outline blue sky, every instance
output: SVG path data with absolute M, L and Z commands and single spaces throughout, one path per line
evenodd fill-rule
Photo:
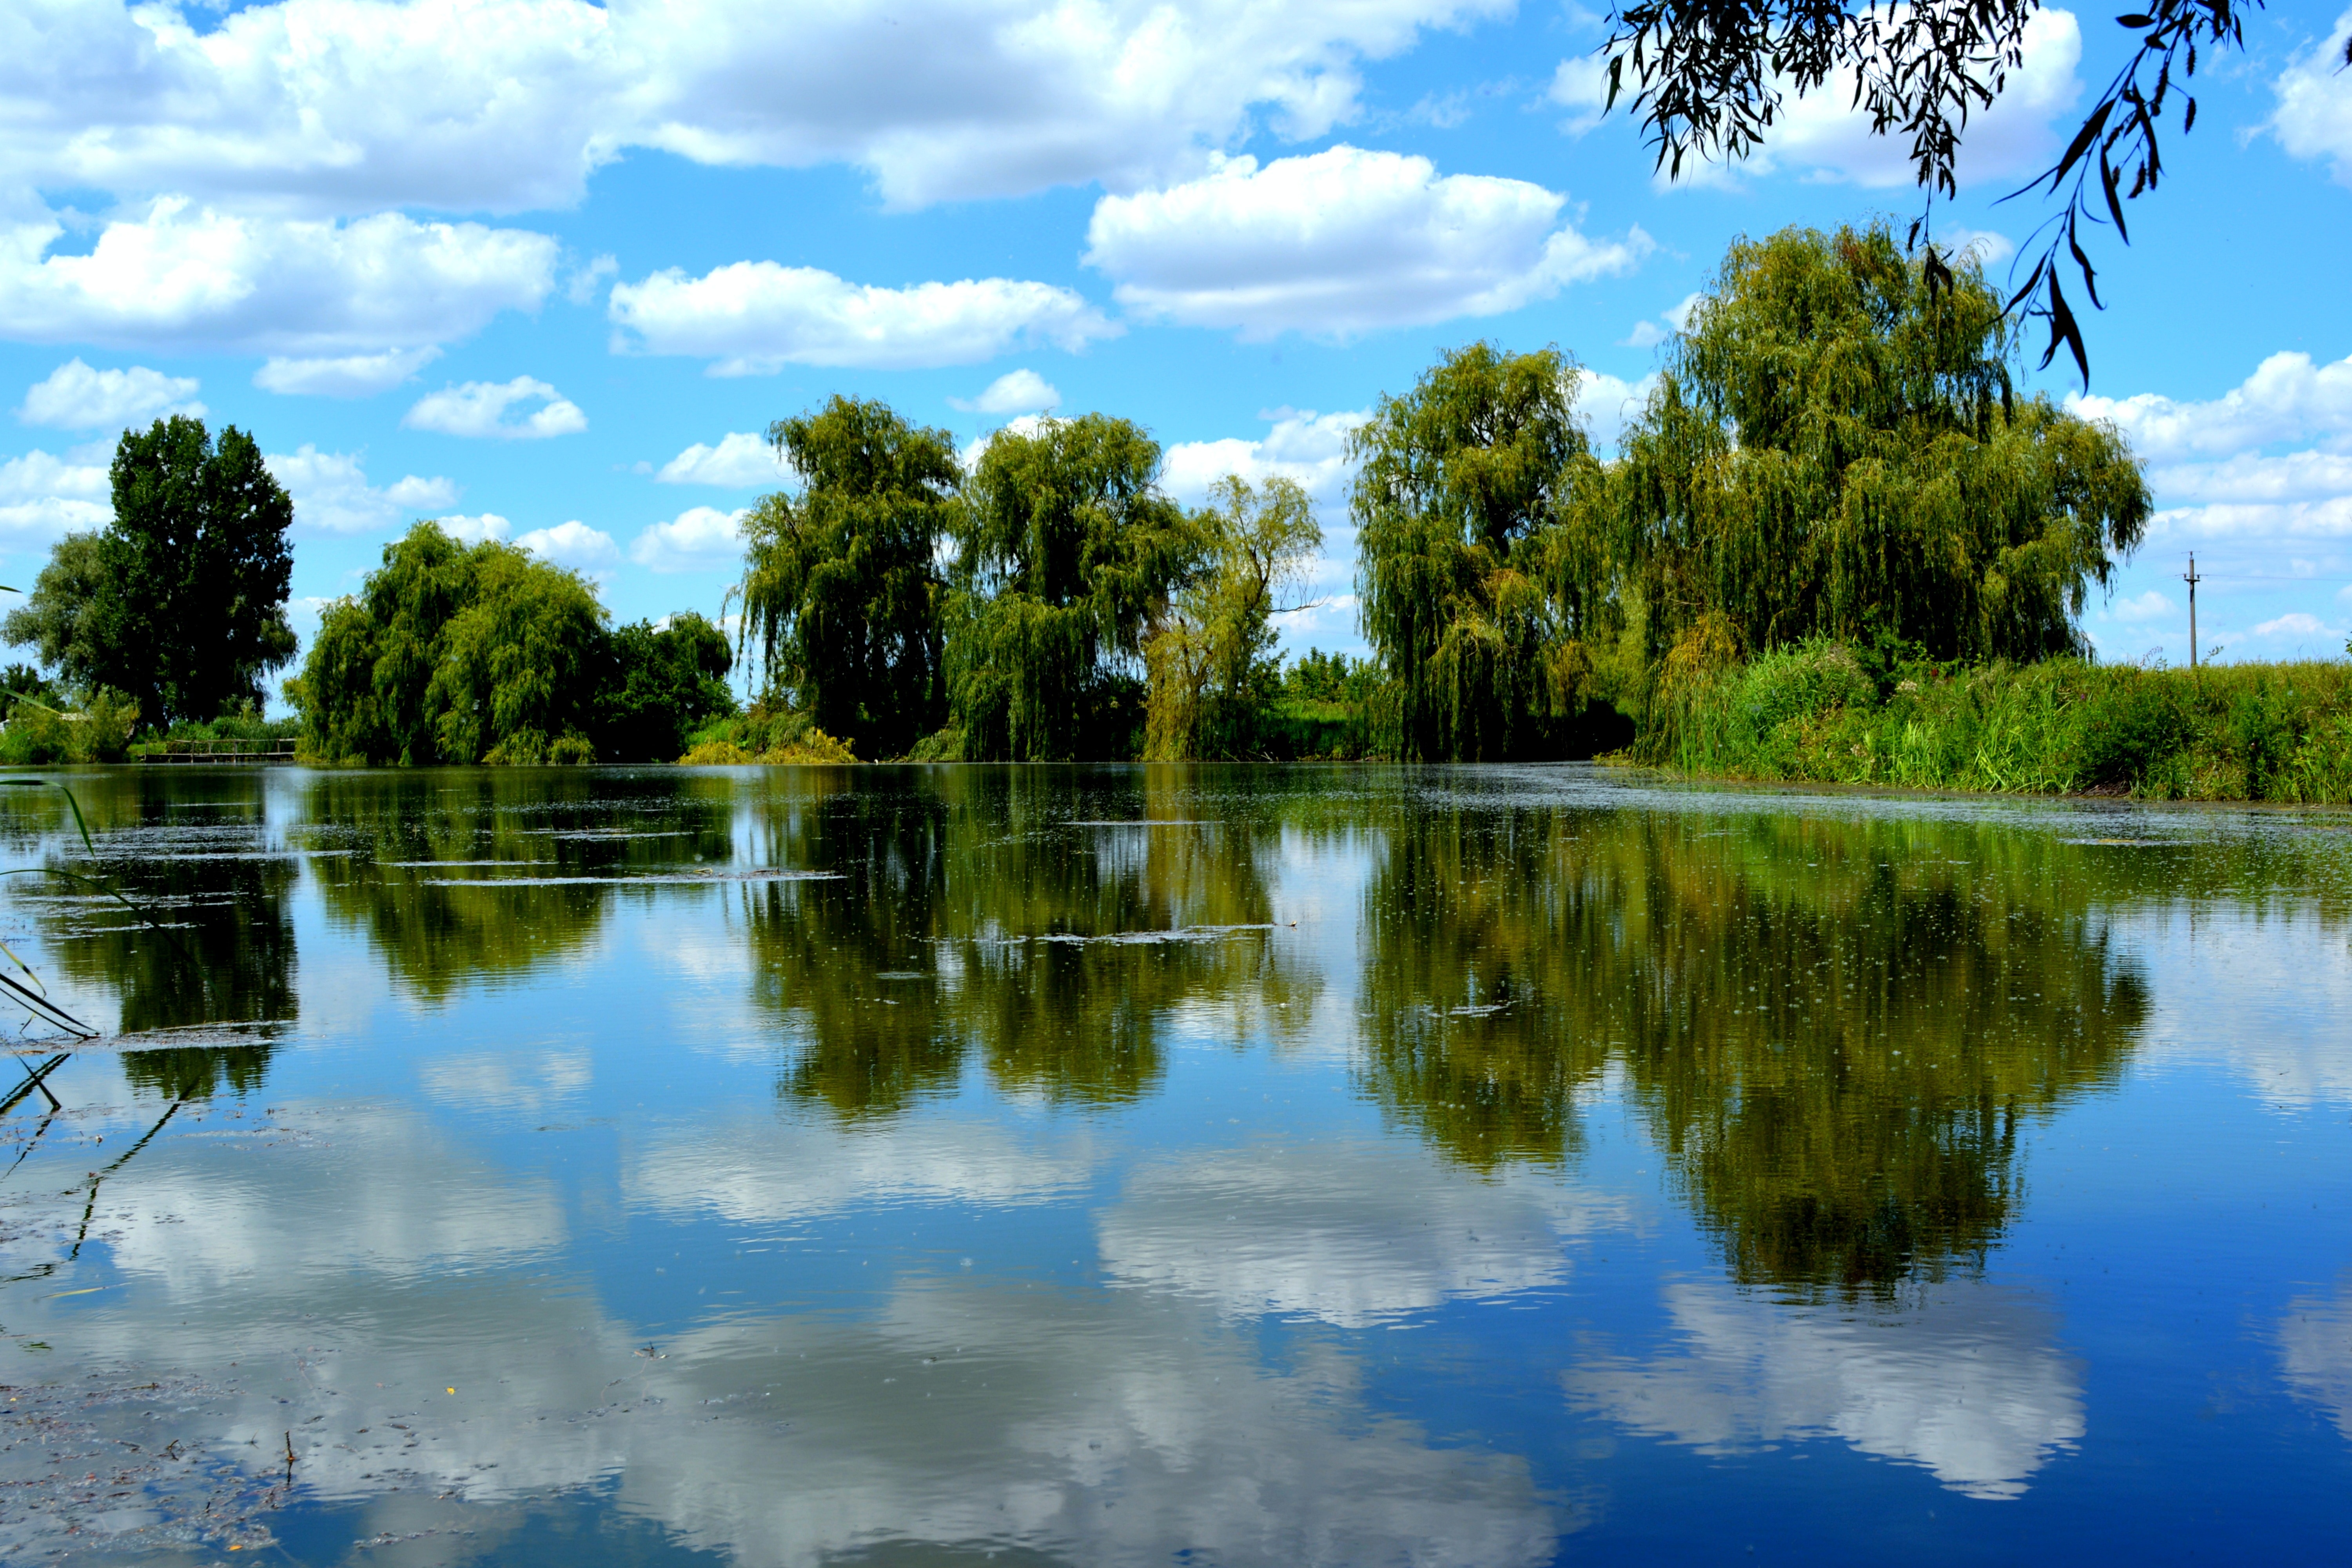
M 1738 235 L 1916 210 L 1901 153 L 1827 98 L 1803 102 L 1758 159 L 1666 185 L 1626 119 L 1596 112 L 1598 15 L 1572 6 L 1479 0 L 1192 0 L 1123 3 L 470 0 L 123 6 L 116 0 L 0 0 L 0 574 L 25 587 L 58 535 L 106 518 L 105 461 L 121 425 L 181 406 L 253 431 L 297 501 L 296 626 L 305 635 L 415 516 L 520 542 L 591 574 L 617 618 L 717 608 L 739 565 L 732 519 L 779 476 L 757 435 L 835 392 L 877 397 L 968 442 L 1041 407 L 1132 416 L 1168 447 L 1170 488 L 1193 500 L 1222 472 L 1291 473 L 1317 494 L 1328 532 L 1317 607 L 1286 623 L 1288 645 L 1357 649 L 1343 441 L 1353 420 L 1454 344 L 1561 345 L 1590 370 L 1582 403 L 1604 448 L 1686 301 Z M 2086 626 L 2105 658 L 2186 659 L 2185 555 L 2199 552 L 2200 641 L 2231 658 L 2342 654 L 2352 616 L 2352 78 L 2329 70 L 2352 14 L 2287 1 L 2247 18 L 2245 55 L 2206 62 L 2198 131 L 2168 147 L 2166 187 L 2134 211 L 2135 246 L 2100 253 L 2110 309 L 2092 321 L 2092 414 L 2117 420 L 2147 459 L 2163 513 Z M 1941 228 L 2004 258 L 2044 209 L 2000 197 L 2046 163 L 2125 42 L 2106 15 L 2049 11 L 2000 105 L 1976 122 Z M 2056 366 L 2038 384 L 2080 397 Z

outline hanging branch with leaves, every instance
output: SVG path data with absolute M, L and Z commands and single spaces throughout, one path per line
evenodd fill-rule
M 1606 44 L 1610 110 L 1624 96 L 1655 153 L 1656 166 L 1675 177 L 1688 160 L 1735 162 L 1761 147 L 1790 99 L 1826 89 L 1845 93 L 1878 135 L 1903 135 L 1925 205 L 1908 237 L 1913 247 L 1930 233 L 1934 202 L 1957 195 L 1957 161 L 1972 115 L 1990 107 L 2023 63 L 2027 32 L 2043 0 L 1925 0 L 1852 5 L 1845 0 L 1640 0 L 1614 10 Z M 2147 10 L 2117 16 L 2116 23 L 2137 35 L 2137 47 L 2095 101 L 2059 161 L 2004 200 L 2039 192 L 2065 205 L 2036 228 L 2017 264 L 2025 278 L 2008 300 L 2009 311 L 2048 325 L 2043 367 L 2064 347 L 2087 385 L 2090 354 L 2060 274 L 2071 268 L 2095 307 L 2104 308 L 2084 228 L 2110 226 L 2129 244 L 2124 204 L 2156 189 L 2164 173 L 2160 140 L 2177 106 L 2181 134 L 2194 129 L 2198 104 L 2188 89 L 2204 52 L 2243 48 L 2242 15 L 2265 0 L 2160 0 Z M 2340 68 L 2352 68 L 2352 37 L 2346 39 Z

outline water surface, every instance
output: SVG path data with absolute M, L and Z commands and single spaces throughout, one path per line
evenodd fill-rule
M 70 773 L 98 849 L 93 866 L 57 790 L 5 791 L 7 863 L 102 877 L 146 914 L 62 876 L 0 882 L 0 934 L 62 1004 L 104 1031 L 0 1118 L 0 1560 L 214 1563 L 234 1547 L 303 1563 L 1537 1564 L 1559 1562 L 2333 1559 L 2352 1504 L 2352 817 L 1706 790 L 1585 768 L 971 768 Z

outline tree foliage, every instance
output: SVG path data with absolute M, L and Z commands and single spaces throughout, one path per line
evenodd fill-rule
M 1146 629 L 1198 567 L 1202 551 L 1197 527 L 1157 488 L 1161 448 L 1130 421 L 1091 413 L 1076 419 L 1043 421 L 1034 431 L 1001 430 L 990 441 L 967 488 L 946 652 L 950 713 L 967 757 L 1038 761 L 1132 753 L 1138 665 Z
M 1637 611 L 1646 656 L 1702 665 L 1821 635 L 1857 642 L 1891 635 L 1945 660 L 2031 659 L 2082 648 L 2074 623 L 2090 584 L 2107 582 L 2112 554 L 2136 547 L 2152 507 L 2137 464 L 2113 428 L 2083 422 L 2011 386 L 2011 330 L 1979 268 L 1967 265 L 1937 289 L 1882 226 L 1829 234 L 1794 229 L 1737 246 L 1672 350 L 1650 404 L 1622 437 L 1622 458 L 1582 488 L 1563 536 L 1613 561 L 1620 605 Z
M 1234 759 L 1255 754 L 1257 721 L 1276 696 L 1280 679 L 1272 616 L 1303 607 L 1282 600 L 1301 581 L 1323 538 L 1310 500 L 1297 482 L 1277 475 L 1257 489 L 1235 475 L 1213 486 L 1210 509 L 1194 519 L 1211 560 L 1207 571 L 1180 593 L 1144 646 L 1148 677 L 1146 757 L 1160 759 Z
M 309 749 L 327 758 L 412 763 L 540 761 L 584 754 L 604 653 L 604 611 L 578 575 L 495 541 L 467 547 L 427 521 L 384 550 L 382 567 L 368 575 L 359 594 L 328 607 L 300 679 L 288 682 L 288 695 L 301 712 Z
M 177 416 L 121 437 L 110 472 L 114 520 L 103 530 L 61 540 L 28 600 L 0 629 L 10 643 L 36 646 L 43 660 L 86 695 L 106 687 L 125 693 L 152 724 L 209 720 L 234 704 L 262 700 L 261 676 L 289 662 L 297 646 L 284 613 L 292 566 L 285 534 L 293 516 L 291 501 L 269 473 L 251 436 L 227 426 L 215 442 L 200 419 Z
M 1659 166 L 1677 174 L 1686 159 L 1738 159 L 1765 142 L 1789 96 L 1832 90 L 1868 114 L 1875 134 L 1906 137 L 1916 182 L 1934 198 L 1957 195 L 1957 162 L 1971 114 L 1989 109 L 2022 61 L 2027 27 L 2043 7 L 2042 0 L 1916 0 L 1902 5 L 1812 0 L 1634 0 L 1613 10 L 1606 45 L 1611 107 L 1630 89 L 1630 110 L 1648 130 Z M 2025 282 L 2008 303 L 2045 320 L 2050 331 L 2042 366 L 2064 345 L 2088 382 L 2088 350 L 2058 275 L 2070 259 L 2088 297 L 2097 304 L 2096 273 L 2082 243 L 2084 226 L 2112 223 L 2118 238 L 2129 241 L 2124 204 L 2156 189 L 2163 174 L 2160 142 L 2168 109 L 2179 108 L 2181 134 L 2193 129 L 2198 107 L 2188 89 L 2205 50 L 2242 49 L 2244 6 L 2229 0 L 2155 0 L 2147 10 L 2118 15 L 2116 23 L 2136 36 L 2137 47 L 2092 104 L 2060 159 L 2017 195 L 2043 186 L 2063 205 L 2041 228 Z M 1932 252 L 1924 258 L 1934 281 L 1945 260 Z M 2352 39 L 2346 40 L 2343 62 L 2352 68 Z
M 608 666 L 593 731 L 597 756 L 607 761 L 676 760 L 688 749 L 692 731 L 709 720 L 734 713 L 736 702 L 726 678 L 733 661 L 726 634 L 700 614 L 689 611 L 673 615 L 660 628 L 645 620 L 624 626 L 613 633 L 608 647 Z
M 820 413 L 774 423 L 769 437 L 806 486 L 798 497 L 775 493 L 763 499 L 748 517 L 743 637 L 758 646 L 770 683 L 782 687 L 817 725 L 868 755 L 897 755 L 938 724 L 943 707 L 937 552 L 954 516 L 961 474 L 951 437 L 944 430 L 911 426 L 886 405 L 834 396 Z
M 1349 444 L 1360 466 L 1350 505 L 1359 543 L 1358 584 L 1365 636 L 1391 678 L 1374 721 L 1376 744 L 1398 756 L 1480 759 L 1510 756 L 1538 743 L 1553 711 L 1573 699 L 1580 626 L 1543 587 L 1545 535 L 1571 470 L 1590 461 L 1589 444 L 1573 414 L 1577 364 L 1555 348 L 1515 355 L 1479 342 L 1444 355 L 1407 396 L 1383 396 Z

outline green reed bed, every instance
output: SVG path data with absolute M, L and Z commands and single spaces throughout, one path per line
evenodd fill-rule
M 2196 670 L 2099 666 L 2071 659 L 1967 668 L 1871 660 L 1835 642 L 1813 642 L 1718 672 L 1660 700 L 1634 755 L 1696 773 L 1731 777 L 2035 794 L 2126 794 L 2157 798 L 2352 804 L 2352 663 L 2231 665 Z

